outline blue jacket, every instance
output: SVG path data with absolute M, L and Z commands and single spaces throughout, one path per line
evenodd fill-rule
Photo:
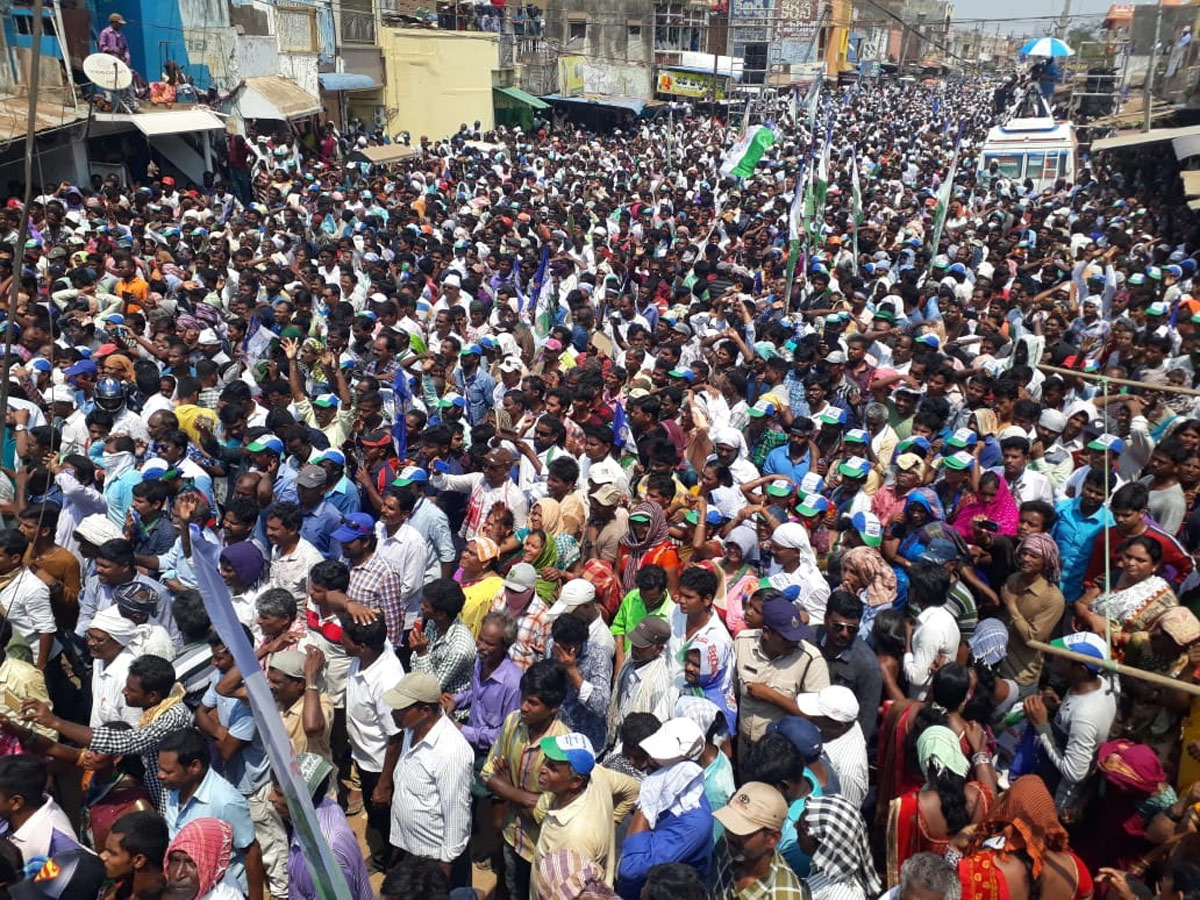
M 653 829 L 628 836 L 625 841 L 616 879 L 617 893 L 625 900 L 639 900 L 649 869 L 660 864 L 677 862 L 692 866 L 706 882 L 710 876 L 713 847 L 712 824 L 712 810 L 707 799 L 702 797 L 699 806 L 679 816 L 668 814 L 661 816 Z

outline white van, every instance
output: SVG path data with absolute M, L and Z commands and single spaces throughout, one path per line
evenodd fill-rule
M 979 156 L 979 171 L 981 175 L 990 171 L 993 162 L 998 164 L 998 175 L 1020 183 L 1032 179 L 1035 192 L 1051 187 L 1061 178 L 1074 182 L 1077 164 L 1077 140 L 1071 122 L 1056 122 L 1041 96 L 1030 90 L 1018 105 L 1017 115 L 1003 124 L 991 128 Z

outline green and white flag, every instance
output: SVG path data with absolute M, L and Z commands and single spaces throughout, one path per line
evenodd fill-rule
M 822 236 L 821 232 L 828 189 L 830 135 L 827 131 L 822 148 L 817 157 L 810 189 L 810 199 L 805 208 L 806 218 L 810 231 L 810 247 L 815 248 L 820 246 Z
M 786 284 L 784 300 L 790 310 L 790 298 L 797 263 L 801 254 L 803 236 L 805 229 L 804 216 L 806 195 L 805 182 L 805 168 L 803 164 L 801 169 L 797 174 L 794 186 L 794 195 L 789 212 L 789 247 L 785 280 Z
M 937 191 L 932 234 L 931 257 L 936 257 L 940 243 L 940 238 L 948 211 L 949 203 L 952 195 L 962 130 L 960 122 L 948 173 Z
M 767 149 L 774 145 L 775 135 L 772 129 L 764 125 L 753 125 L 743 131 L 742 135 L 727 154 L 720 168 L 721 174 L 744 178 L 753 177 L 755 168 Z

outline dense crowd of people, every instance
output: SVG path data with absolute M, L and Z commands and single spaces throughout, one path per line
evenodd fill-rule
M 1200 574 L 1200 295 L 1191 215 L 1156 173 L 1122 159 L 1086 161 L 1077 180 L 1040 191 L 976 163 L 994 113 L 992 84 L 967 81 L 831 90 L 804 113 L 769 109 L 776 138 L 747 179 L 719 174 L 739 128 L 674 117 L 611 133 L 461 132 L 381 171 L 313 156 L 282 140 L 256 149 L 275 163 L 266 183 L 219 176 L 191 186 L 159 174 L 142 184 L 51 185 L 29 205 L 29 240 L 17 247 L 20 200 L 0 212 L 0 289 L 17 284 L 0 489 L 0 823 L 0 881 L 14 897 L 204 900 L 328 895 L 263 742 L 266 718 L 279 715 L 324 839 L 353 899 L 474 897 L 473 872 L 492 871 L 495 897 L 789 900 L 1200 897 Z M 828 190 L 814 217 L 792 226 L 793 199 L 829 135 Z M 252 646 L 278 709 L 255 707 L 233 652 Z M 195 542 L 217 545 L 227 597 L 199 589 Z M 231 606 L 244 633 L 219 636 L 211 624 Z

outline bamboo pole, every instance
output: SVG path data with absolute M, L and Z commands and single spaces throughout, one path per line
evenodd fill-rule
M 1200 396 L 1200 390 L 1188 387 L 1184 387 L 1165 384 L 1150 384 L 1143 382 L 1103 375 L 1098 373 L 1087 373 L 1079 370 L 1062 368 L 1046 365 L 1037 365 L 1038 369 L 1044 372 L 1075 377 L 1152 390 L 1179 393 L 1194 396 Z
M 1114 661 L 1100 661 L 1090 656 L 1035 640 L 1027 640 L 1026 645 L 1034 649 L 1046 653 L 1067 658 L 1074 661 L 1094 666 L 1099 666 L 1102 670 L 1112 672 L 1150 682 L 1164 688 L 1185 692 L 1193 696 L 1200 696 L 1200 685 L 1183 682 L 1155 673 L 1149 672 Z

